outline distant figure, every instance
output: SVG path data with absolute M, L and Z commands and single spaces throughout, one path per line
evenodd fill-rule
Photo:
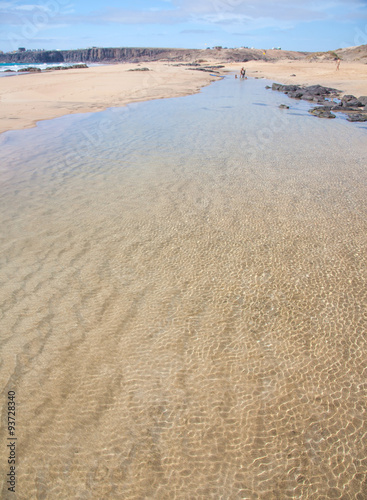
M 237 79 L 237 74 L 235 74 L 235 79 Z
M 336 70 L 339 70 L 340 66 L 340 59 L 337 59 L 336 68 Z
M 240 78 L 245 78 L 245 75 L 246 71 L 244 67 L 242 67 L 240 73 Z

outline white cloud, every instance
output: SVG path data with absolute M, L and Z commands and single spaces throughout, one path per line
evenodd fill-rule
M 224 0 L 172 0 L 171 8 L 163 9 L 152 8 L 148 11 L 139 11 L 119 9 L 112 9 L 93 13 L 88 17 L 91 23 L 94 19 L 98 22 L 105 22 L 128 24 L 170 24 L 188 22 L 211 24 L 247 24 L 256 20 L 273 19 L 272 24 L 282 22 L 286 24 L 295 21 L 311 21 L 337 18 L 342 10 L 346 18 L 365 6 L 367 2 L 360 0 L 331 0 L 324 2 L 316 1 L 308 3 L 298 0 L 278 0 L 276 3 L 272 0 Z
M 203 25 L 248 26 L 252 25 L 256 29 L 260 27 L 277 27 L 286 30 L 290 25 L 298 22 L 331 20 L 335 19 L 340 20 L 341 15 L 345 21 L 356 16 L 356 12 L 366 8 L 366 0 L 327 0 L 323 2 L 313 0 L 307 4 L 304 0 L 278 0 L 275 4 L 273 0 L 166 0 L 164 7 L 155 7 L 153 1 L 151 6 L 145 10 L 124 9 L 103 7 L 99 10 L 82 15 L 74 11 L 71 3 L 67 4 L 69 0 L 45 0 L 39 4 L 0 2 L 0 11 L 5 12 L 2 16 L 2 25 L 18 16 L 41 10 L 48 12 L 48 4 L 57 3 L 61 7 L 59 12 L 50 13 L 50 23 L 87 24 L 182 24 L 188 22 Z

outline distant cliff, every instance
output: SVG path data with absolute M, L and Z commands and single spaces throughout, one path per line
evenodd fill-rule
M 200 52 L 199 50 L 181 49 L 149 48 L 92 48 L 88 49 L 67 50 L 59 51 L 38 51 L 36 52 L 30 51 L 2 54 L 0 54 L 0 62 L 5 63 L 50 63 L 73 62 L 126 62 L 149 61 L 157 60 L 166 58 L 169 59 L 182 60 L 192 56 L 194 52 Z
M 150 61 L 165 59 L 181 59 L 192 56 L 192 53 L 197 51 L 186 49 L 145 48 L 94 48 L 90 49 L 65 51 L 62 52 L 65 62 L 127 62 Z
M 115 62 L 144 62 L 160 60 L 179 61 L 193 61 L 199 59 L 213 59 L 230 62 L 243 62 L 260 59 L 265 60 L 270 60 L 282 58 L 299 59 L 304 58 L 306 53 L 277 50 L 266 50 L 241 48 L 239 49 L 223 49 L 219 48 L 202 50 L 198 49 L 178 49 L 156 48 L 92 48 L 88 49 L 53 51 L 41 51 L 35 52 L 29 51 L 12 53 L 0 54 L 0 63 L 60 63 L 65 62 L 69 63 L 90 62 L 100 63 Z
M 20 52 L 12 53 L 0 54 L 0 63 L 59 63 L 64 62 L 64 58 L 62 53 L 58 51 L 45 51 L 35 52 L 28 51 L 24 52 Z

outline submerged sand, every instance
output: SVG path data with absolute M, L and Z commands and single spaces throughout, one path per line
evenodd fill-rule
M 3 136 L 0 201 L 1 225 L 1 355 L 2 423 L 6 423 L 7 391 L 16 391 L 16 495 L 8 493 L 6 481 L 8 431 L 5 424 L 0 429 L 0 496 L 6 500 L 122 499 L 189 500 L 243 500 L 324 499 L 363 500 L 366 496 L 366 371 L 367 361 L 366 228 L 367 199 L 365 130 L 342 120 L 326 121 L 277 109 L 277 93 L 265 92 L 262 81 L 227 79 L 190 98 L 146 103 L 125 109 L 52 121 L 39 128 Z

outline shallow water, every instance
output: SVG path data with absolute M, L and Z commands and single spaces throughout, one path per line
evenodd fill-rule
M 0 375 L 4 413 L 9 389 L 17 392 L 16 499 L 201 499 L 366 498 L 366 346 L 366 261 L 367 163 L 366 128 L 346 122 L 342 117 L 327 122 L 307 114 L 308 105 L 264 89 L 265 80 L 240 80 L 228 77 L 193 96 L 142 103 L 94 114 L 71 116 L 41 123 L 34 129 L 0 135 L 2 154 L 1 179 L 1 356 Z M 1 427 L 1 450 L 6 450 L 8 432 Z M 6 488 L 2 472 L 2 498 L 13 498 Z M 7 473 L 6 452 L 1 453 L 1 469 Z M 291 104 L 291 110 L 278 109 L 280 103 Z

